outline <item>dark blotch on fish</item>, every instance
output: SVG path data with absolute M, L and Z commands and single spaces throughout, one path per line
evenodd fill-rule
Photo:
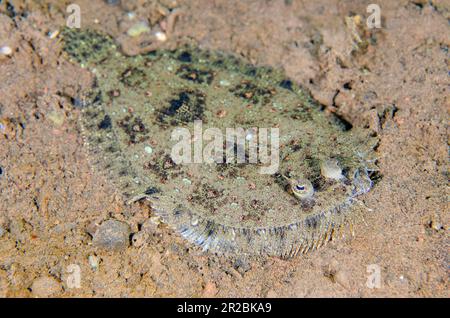
M 112 123 L 111 119 L 109 115 L 105 115 L 105 116 L 102 121 L 98 124 L 99 129 L 111 129 L 112 127 Z
M 178 56 L 178 60 L 182 62 L 191 62 L 192 60 L 191 54 L 185 51 L 183 52 Z
M 282 80 L 279 85 L 283 88 L 292 91 L 293 88 L 292 87 L 293 84 L 291 80 Z

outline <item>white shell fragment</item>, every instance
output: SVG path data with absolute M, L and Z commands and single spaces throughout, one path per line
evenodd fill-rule
M 167 36 L 164 32 L 158 31 L 154 34 L 156 38 L 156 39 L 161 42 L 165 42 L 167 40 Z
M 0 47 L 0 55 L 4 56 L 8 56 L 12 55 L 12 51 L 13 52 L 11 47 L 7 46 L 4 46 Z
M 60 33 L 59 30 L 54 30 L 49 32 L 47 33 L 49 34 L 47 34 L 50 39 L 55 39 L 59 34 Z

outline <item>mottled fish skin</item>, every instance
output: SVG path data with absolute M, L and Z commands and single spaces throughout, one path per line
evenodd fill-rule
M 289 257 L 315 249 L 330 240 L 338 229 L 353 221 L 358 211 L 351 207 L 357 197 L 369 191 L 374 185 L 368 174 L 376 169 L 374 148 L 378 140 L 364 130 L 354 127 L 349 130 L 335 118 L 325 114 L 305 90 L 286 77 L 283 72 L 267 67 L 252 65 L 232 55 L 185 46 L 173 51 L 163 50 L 128 58 L 119 52 L 111 38 L 96 31 L 67 29 L 63 32 L 64 49 L 70 59 L 91 70 L 96 76 L 95 86 L 85 94 L 86 98 L 80 120 L 81 130 L 93 162 L 129 201 L 135 198 L 148 198 L 154 211 L 170 226 L 188 240 L 206 250 L 221 254 L 270 255 Z M 225 128 L 241 127 L 245 129 L 278 127 L 280 131 L 280 164 L 277 174 L 265 175 L 259 173 L 261 164 L 175 164 L 169 155 L 173 145 L 170 133 L 177 127 L 188 128 L 192 133 L 195 120 L 202 120 L 204 130 L 214 126 L 225 132 Z M 329 173 L 330 169 L 324 169 L 323 162 L 334 162 L 334 174 Z M 302 182 L 293 182 L 289 180 L 309 180 Z M 303 187 L 313 185 L 313 190 Z

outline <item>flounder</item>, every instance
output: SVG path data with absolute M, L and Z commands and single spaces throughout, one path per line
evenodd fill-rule
M 285 76 L 283 72 L 270 67 L 253 65 L 231 54 L 185 46 L 175 50 L 161 50 L 132 57 L 122 55 L 109 36 L 90 30 L 65 30 L 63 34 L 65 51 L 70 59 L 91 70 L 96 76 L 95 86 L 84 97 L 80 121 L 83 136 L 94 163 L 107 177 L 130 204 L 142 198 L 148 199 L 154 212 L 166 223 L 186 239 L 206 250 L 221 254 L 291 256 L 314 249 L 330 240 L 336 230 L 352 221 L 356 212 L 352 205 L 358 197 L 372 189 L 371 172 L 376 170 L 374 148 L 378 140 L 367 131 L 356 127 L 350 128 L 333 115 L 327 115 L 307 91 Z M 185 136 L 183 147 L 193 152 L 185 154 L 183 163 L 174 158 L 174 149 L 182 141 L 173 139 L 176 134 Z M 213 140 L 208 132 L 215 132 L 215 150 L 222 148 L 224 153 L 214 151 L 213 160 L 205 160 L 205 151 Z M 270 148 L 265 158 L 276 158 L 273 171 L 261 173 L 271 163 L 262 159 L 260 150 Z M 226 131 L 231 128 L 239 132 L 235 144 L 231 143 Z M 268 144 L 278 146 L 271 149 Z

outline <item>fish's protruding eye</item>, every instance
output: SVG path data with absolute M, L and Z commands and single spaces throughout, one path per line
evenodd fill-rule
M 304 191 L 305 190 L 305 186 L 301 185 L 296 185 L 295 188 L 297 191 Z
M 333 158 L 321 162 L 320 168 L 321 170 L 321 175 L 326 178 L 329 179 L 340 180 L 344 178 L 343 174 L 342 173 L 342 169 L 339 164 L 338 160 Z

